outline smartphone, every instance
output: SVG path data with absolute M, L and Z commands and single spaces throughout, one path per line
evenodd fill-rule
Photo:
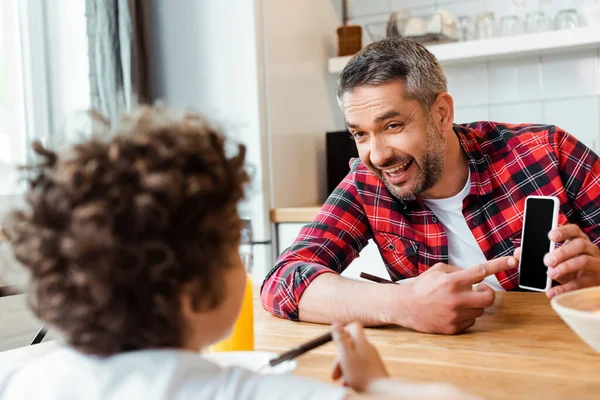
M 547 275 L 547 268 L 543 260 L 545 255 L 549 252 L 554 249 L 555 245 L 548 237 L 549 232 L 557 226 L 559 203 L 558 198 L 551 196 L 527 196 L 525 203 L 524 222 L 522 231 L 521 250 L 521 254 L 519 266 L 519 287 L 525 289 L 542 292 L 547 291 L 551 286 L 552 282 L 551 278 Z

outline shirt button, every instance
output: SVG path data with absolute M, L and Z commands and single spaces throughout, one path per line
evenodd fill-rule
M 395 250 L 395 246 L 393 244 L 389 244 L 388 248 L 390 251 L 394 251 Z
M 432 219 L 433 223 L 437 223 L 438 221 L 437 217 L 433 216 Z

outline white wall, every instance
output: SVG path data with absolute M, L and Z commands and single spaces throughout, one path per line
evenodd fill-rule
M 264 23 L 266 86 L 268 105 L 268 125 L 272 167 L 272 207 L 317 205 L 323 202 L 326 196 L 325 147 L 325 131 L 345 128 L 343 116 L 339 110 L 335 97 L 336 76 L 328 74 L 326 70 L 327 59 L 336 52 L 336 30 L 341 24 L 341 2 L 336 0 L 263 0 L 264 10 Z
M 251 216 L 256 240 L 270 239 L 270 226 L 268 218 L 269 204 L 268 160 L 266 148 L 266 137 L 263 118 L 262 66 L 260 42 L 260 31 L 256 22 L 261 19 L 260 2 L 240 0 L 199 1 L 195 0 L 179 0 L 175 1 L 153 0 L 151 4 L 151 15 L 153 80 L 156 98 L 173 107 L 192 108 L 201 112 L 223 127 L 228 136 L 245 144 L 248 151 L 248 161 L 253 171 L 253 182 L 249 192 L 249 201 L 243 205 L 243 214 Z M 255 247 L 255 275 L 260 278 L 271 268 L 271 246 Z
M 455 122 L 469 122 L 477 120 L 490 120 L 512 123 L 545 123 L 558 125 L 573 134 L 597 152 L 600 148 L 600 48 L 556 55 L 523 57 L 508 60 L 472 63 L 446 67 L 449 93 L 455 98 Z M 586 5 L 586 0 L 555 0 L 545 5 L 536 0 L 528 0 L 523 8 L 515 7 L 512 0 L 455 0 L 451 1 L 419 0 L 381 0 L 373 1 L 351 0 L 350 5 L 352 23 L 361 24 L 385 20 L 391 11 L 407 6 L 413 15 L 424 16 L 433 13 L 437 7 L 450 11 L 456 16 L 469 15 L 473 17 L 480 11 L 493 11 L 498 21 L 502 15 L 516 14 L 523 18 L 526 12 L 540 9 L 552 18 L 562 9 L 569 7 L 577 8 Z M 364 30 L 364 40 L 367 44 L 371 40 Z

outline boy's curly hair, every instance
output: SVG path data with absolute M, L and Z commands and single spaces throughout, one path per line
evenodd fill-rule
M 93 139 L 73 147 L 69 153 L 60 156 L 37 143 L 33 146 L 44 162 L 34 167 L 28 197 L 29 210 L 12 212 L 5 229 L 18 260 L 26 266 L 31 276 L 30 305 L 39 318 L 60 330 L 69 344 L 87 353 L 105 356 L 129 350 L 177 346 L 181 344 L 183 329 L 180 310 L 180 295 L 185 284 L 191 283 L 193 303 L 197 308 L 212 309 L 219 305 L 224 293 L 222 274 L 231 264 L 231 252 L 236 252 L 242 226 L 236 207 L 244 197 L 244 189 L 249 177 L 245 169 L 245 146 L 238 145 L 237 154 L 231 157 L 226 156 L 226 142 L 223 135 L 198 115 L 188 114 L 178 117 L 163 107 L 141 107 L 123 118 L 113 137 L 109 140 Z

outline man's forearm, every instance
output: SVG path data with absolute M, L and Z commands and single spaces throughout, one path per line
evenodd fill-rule
M 408 303 L 407 299 L 407 288 L 401 285 L 379 284 L 369 283 L 348 279 L 333 273 L 326 273 L 315 278 L 305 290 L 299 302 L 299 317 L 301 321 L 320 323 L 331 323 L 336 322 L 347 323 L 356 321 L 368 326 L 391 324 L 401 324 L 405 320 L 403 311 Z

